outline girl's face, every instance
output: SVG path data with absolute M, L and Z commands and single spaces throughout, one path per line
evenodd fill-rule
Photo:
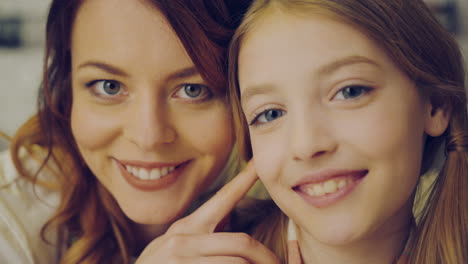
M 201 77 L 178 38 L 159 11 L 140 1 L 93 0 L 84 2 L 77 15 L 72 34 L 72 78 L 73 102 L 71 118 L 72 131 L 84 160 L 99 180 L 111 193 L 127 216 L 138 223 L 163 225 L 169 223 L 184 212 L 197 196 L 217 178 L 229 155 L 233 140 L 230 114 L 224 102 L 222 92 L 209 87 Z
M 426 132 L 434 136 L 443 132 L 440 121 L 442 115 L 436 111 L 432 112 L 431 104 L 422 98 L 410 79 L 397 68 L 383 50 L 359 31 L 349 26 L 321 16 L 296 16 L 278 12 L 273 15 L 269 14 L 259 20 L 243 41 L 239 57 L 239 80 L 243 110 L 248 122 L 255 164 L 258 174 L 273 198 L 283 211 L 300 226 L 300 235 L 331 245 L 343 245 L 371 235 L 378 229 L 382 237 L 399 230 L 410 221 L 413 192 L 418 181 L 424 140 Z

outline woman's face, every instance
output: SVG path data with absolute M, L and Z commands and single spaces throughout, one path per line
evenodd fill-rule
M 435 136 L 446 130 L 438 122 L 441 116 L 418 92 L 412 81 L 398 69 L 385 52 L 363 34 L 352 27 L 320 16 L 296 16 L 278 12 L 260 19 L 244 40 L 239 57 L 239 78 L 242 106 L 248 122 L 255 164 L 258 174 L 273 198 L 285 213 L 296 221 L 303 236 L 331 245 L 344 245 L 378 233 L 383 237 L 399 230 L 409 222 L 411 211 L 412 195 L 419 177 L 423 146 L 426 132 Z
M 73 101 L 71 117 L 72 131 L 82 156 L 99 181 L 109 190 L 127 216 L 138 223 L 163 225 L 169 223 L 182 214 L 200 193 L 204 190 L 217 178 L 229 155 L 233 140 L 230 114 L 224 102 L 222 92 L 209 87 L 201 77 L 179 40 L 160 12 L 141 1 L 92 0 L 84 2 L 77 15 L 72 34 L 72 79 Z

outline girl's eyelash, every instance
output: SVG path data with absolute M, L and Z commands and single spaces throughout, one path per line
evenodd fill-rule
M 371 92 L 374 88 L 367 85 L 361 85 L 355 84 L 357 85 L 347 85 L 341 88 L 333 95 L 332 99 L 336 99 L 339 95 L 346 91 L 346 89 L 354 88 L 358 88 L 360 89 L 360 93 L 358 95 L 352 96 L 352 93 L 348 90 L 351 94 L 347 94 L 350 95 L 351 95 L 351 97 L 347 98 L 344 95 L 342 99 L 338 99 L 341 100 L 352 100 L 360 97 Z
M 277 108 L 269 107 L 267 108 L 263 108 L 262 110 L 254 112 L 254 118 L 249 122 L 248 123 L 249 126 L 259 126 L 267 124 L 271 122 L 273 121 L 268 122 L 260 123 L 259 124 L 258 120 L 261 116 L 266 114 L 269 111 L 275 110 L 284 112 L 284 111 Z M 282 113 L 280 117 L 284 115 Z
M 252 120 L 248 122 L 248 126 L 253 126 L 257 122 L 259 117 L 267 111 L 273 108 L 261 108 L 261 110 L 258 110 L 254 111 L 253 115 L 254 117 L 250 119 Z
M 256 114 L 253 119 L 249 122 L 248 123 L 249 126 L 259 125 L 257 124 L 256 124 L 258 119 L 263 112 L 262 113 Z

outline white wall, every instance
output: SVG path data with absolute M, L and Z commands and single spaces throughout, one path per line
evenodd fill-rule
M 463 35 L 468 36 L 468 0 L 458 0 L 457 2 L 459 6 L 459 14 L 461 26 L 461 31 Z
M 0 17 L 13 16 L 21 16 L 24 20 L 24 26 L 22 29 L 22 36 L 25 46 L 21 48 L 0 48 L 0 130 L 10 135 L 31 115 L 35 112 L 37 90 L 41 78 L 41 74 L 45 29 L 45 24 L 47 12 L 50 0 L 0 0 Z M 0 140 L 0 149 L 5 148 L 5 141 Z

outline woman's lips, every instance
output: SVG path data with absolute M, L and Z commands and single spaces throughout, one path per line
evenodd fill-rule
M 180 163 L 154 163 L 122 161 L 115 160 L 116 164 L 124 178 L 130 185 L 139 190 L 149 192 L 166 188 L 176 181 L 190 162 L 191 160 Z
M 300 181 L 301 182 L 292 189 L 297 193 L 308 203 L 317 208 L 321 208 L 329 206 L 341 200 L 351 193 L 367 174 L 368 170 L 349 170 L 343 171 L 327 171 L 309 175 Z

